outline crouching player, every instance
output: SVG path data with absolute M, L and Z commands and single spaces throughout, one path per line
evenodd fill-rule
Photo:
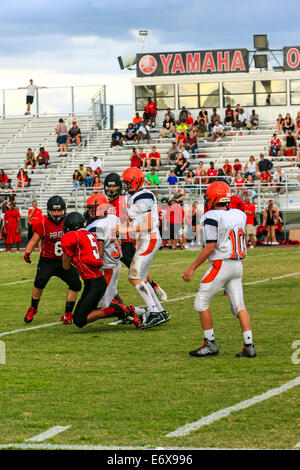
M 63 268 L 67 270 L 71 269 L 71 262 L 75 265 L 80 276 L 84 282 L 84 289 L 80 299 L 77 304 L 74 311 L 73 317 L 70 315 L 64 319 L 63 323 L 73 323 L 80 328 L 88 323 L 93 322 L 99 319 L 113 316 L 124 317 L 130 316 L 127 308 L 116 303 L 106 308 L 97 308 L 100 300 L 105 293 L 107 283 L 101 269 L 103 263 L 100 256 L 97 240 L 94 234 L 89 232 L 84 229 L 85 219 L 79 212 L 73 212 L 66 216 L 63 227 L 64 233 L 61 240 L 61 245 L 63 253 Z M 134 313 L 133 322 L 137 328 L 140 326 L 138 319 Z
M 241 261 L 246 255 L 245 235 L 246 215 L 238 209 L 227 209 L 231 199 L 231 192 L 229 187 L 225 182 L 218 181 L 209 185 L 206 192 L 205 200 L 206 212 L 201 218 L 203 249 L 197 258 L 182 276 L 185 281 L 189 282 L 194 272 L 207 258 L 212 264 L 201 280 L 200 287 L 195 299 L 194 307 L 200 314 L 200 319 L 204 334 L 204 340 L 202 346 L 195 350 L 190 351 L 190 355 L 196 357 L 202 357 L 216 355 L 220 352 L 215 340 L 211 313 L 209 306 L 214 296 L 224 287 L 229 299 L 232 312 L 239 319 L 244 339 L 244 346 L 237 357 L 255 357 L 256 353 L 253 343 L 249 316 L 244 303 L 242 283 L 242 274 L 243 270 Z

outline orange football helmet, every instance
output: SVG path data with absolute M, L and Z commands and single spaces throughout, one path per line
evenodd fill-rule
M 205 207 L 207 211 L 213 209 L 216 204 L 225 203 L 229 204 L 232 196 L 231 190 L 227 183 L 220 181 L 215 181 L 208 186 L 206 191 L 205 200 Z
M 132 194 L 141 189 L 144 184 L 145 180 L 143 172 L 139 168 L 133 167 L 131 167 L 126 169 L 123 173 L 122 177 L 125 187 L 125 191 L 131 194 Z
M 103 217 L 107 211 L 109 206 L 109 202 L 106 196 L 100 193 L 98 194 L 94 194 L 87 199 L 86 202 L 86 206 L 87 212 L 86 210 L 85 216 L 88 222 L 100 217 Z

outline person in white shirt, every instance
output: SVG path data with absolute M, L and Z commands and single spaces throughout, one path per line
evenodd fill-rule
M 99 178 L 102 172 L 102 164 L 101 160 L 96 153 L 91 160 L 89 165 L 92 171 L 92 177 L 99 176 Z
M 247 126 L 247 115 L 244 111 L 244 109 L 240 108 L 239 111 L 237 118 L 237 120 L 233 125 L 233 126 L 238 128 L 242 128 Z
M 216 120 L 212 132 L 213 132 L 211 137 L 213 141 L 219 141 L 225 136 L 224 127 L 218 120 Z
M 27 89 L 26 99 L 26 103 L 27 107 L 25 114 L 26 115 L 30 114 L 30 109 L 32 104 L 33 104 L 35 93 L 38 88 L 48 88 L 44 86 L 40 87 L 36 86 L 38 85 L 33 84 L 33 80 L 31 78 L 29 81 L 29 85 L 26 87 L 20 87 L 17 89 Z
M 201 228 L 201 234 L 203 249 L 197 258 L 182 276 L 185 282 L 189 282 L 196 269 L 208 259 L 211 263 L 211 267 L 206 272 L 200 283 L 200 288 L 195 298 L 194 307 L 200 314 L 200 319 L 204 334 L 204 341 L 201 347 L 189 352 L 192 357 L 202 357 L 216 355 L 220 352 L 215 340 L 210 304 L 215 295 L 224 287 L 229 298 L 232 314 L 239 319 L 244 339 L 244 346 L 241 352 L 235 356 L 240 357 L 256 357 L 256 352 L 252 340 L 252 334 L 249 315 L 244 303 L 242 281 L 243 266 L 241 261 L 246 255 L 245 233 L 247 219 L 245 214 L 238 209 L 228 209 L 232 194 L 229 186 L 224 181 L 216 181 L 209 185 L 206 192 L 205 207 L 206 211 L 200 220 Z
M 147 122 L 143 121 L 138 130 L 137 137 L 138 135 L 137 141 L 138 145 L 140 143 L 140 139 L 147 139 L 147 143 L 149 144 L 150 140 L 150 133 L 151 129 Z

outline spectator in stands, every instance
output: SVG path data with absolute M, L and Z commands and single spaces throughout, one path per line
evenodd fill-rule
M 77 148 L 79 148 L 81 144 L 81 131 L 79 127 L 77 125 L 77 121 L 75 120 L 73 120 L 72 125 L 68 132 L 68 139 L 67 144 L 76 144 L 77 146 Z
M 45 151 L 44 147 L 40 147 L 39 152 L 35 161 L 34 167 L 35 166 L 40 165 L 38 166 L 45 165 L 45 170 L 49 164 L 49 159 L 50 157 L 48 151 Z
M 212 130 L 217 123 L 218 123 L 218 126 L 221 122 L 221 119 L 219 114 L 217 114 L 217 112 L 216 108 L 213 108 L 213 113 L 211 114 L 209 126 L 209 131 L 213 131 Z
M 78 172 L 79 170 L 79 172 L 82 176 L 83 178 L 86 172 L 86 167 L 85 169 L 83 164 L 79 164 Z
M 168 208 L 166 212 L 166 218 L 167 226 L 169 227 L 170 235 L 168 242 L 169 249 L 173 249 L 178 250 L 177 245 L 180 244 L 181 234 L 181 230 L 184 226 L 184 216 L 183 209 L 174 197 L 170 202 Z
M 94 182 L 93 171 L 92 173 L 91 167 L 88 166 L 82 175 L 84 184 L 88 188 L 92 187 L 92 186 Z
M 179 121 L 185 123 L 185 121 L 187 117 L 189 112 L 185 107 L 186 106 L 182 106 L 181 111 L 179 113 Z
M 228 158 L 227 160 L 226 158 L 225 163 L 223 166 L 223 171 L 225 176 L 232 176 L 233 171 L 232 170 L 232 165 L 230 165 Z
M 278 153 L 282 154 L 281 153 L 281 140 L 278 138 L 276 133 L 274 133 L 273 136 L 272 140 L 270 142 L 269 151 L 269 155 L 272 156 L 278 156 Z
M 134 167 L 141 168 L 142 164 L 142 162 L 137 148 L 133 148 L 132 153 L 130 157 L 131 165 L 129 166 Z
M 174 191 L 173 196 L 175 201 L 178 202 L 184 202 L 186 196 L 186 192 L 184 188 L 183 188 L 181 183 L 178 183 Z
M 265 226 L 267 230 L 267 233 L 266 238 L 264 244 L 278 245 L 280 243 L 276 241 L 275 227 L 278 222 L 282 222 L 278 209 L 275 207 L 272 200 L 268 200 L 268 206 L 265 207 L 263 214 L 263 226 Z
M 216 119 L 215 124 L 212 129 L 212 135 L 211 137 L 214 142 L 220 142 L 221 140 L 225 135 L 224 126 L 217 120 Z
M 150 98 L 152 97 L 148 97 L 148 101 L 144 109 L 144 116 L 143 114 L 144 121 L 150 121 L 151 128 L 152 127 L 154 127 L 157 113 L 157 104 Z
M 256 113 L 254 109 L 253 109 L 250 116 L 249 123 L 247 125 L 248 129 L 250 129 L 250 131 L 253 127 L 257 128 L 259 124 L 259 117 L 257 113 Z
M 242 171 L 242 165 L 239 160 L 240 159 L 236 159 L 234 160 L 233 169 L 233 175 L 231 176 L 236 176 L 238 171 Z
M 255 189 L 255 184 L 251 174 L 248 174 L 244 185 L 248 195 L 249 195 L 251 201 L 252 203 L 254 198 L 257 194 L 257 193 Z
M 98 156 L 97 154 L 94 154 L 90 162 L 90 165 L 89 165 L 92 171 L 92 177 L 95 178 L 95 176 L 99 176 L 99 178 L 102 173 L 102 164 L 101 160 Z
M 182 154 L 183 158 L 187 161 L 187 165 L 186 167 L 187 169 L 190 165 L 190 155 L 187 149 L 186 148 L 186 144 L 182 143 L 179 146 L 181 154 Z
M 199 161 L 198 167 L 196 168 L 195 173 L 195 184 L 207 184 L 208 179 L 206 178 L 207 174 L 202 161 Z
M 167 137 L 165 136 L 172 134 L 174 137 L 175 135 L 175 131 L 174 122 L 173 122 L 168 114 L 166 114 L 163 123 L 162 128 L 160 131 L 161 138 L 162 137 Z
M 102 190 L 102 184 L 100 180 L 99 176 L 96 175 L 94 179 L 94 182 L 92 186 L 93 188 L 93 193 L 96 193 Z
M 169 115 L 171 121 L 172 121 L 174 125 L 175 127 L 175 116 L 173 112 L 172 113 L 171 108 L 167 108 L 167 113 L 165 114 Z
M 215 177 L 217 176 L 218 172 L 218 171 L 215 167 L 215 165 L 213 161 L 212 160 L 209 164 L 210 166 L 208 170 L 207 171 L 207 175 L 209 178 L 208 182 L 211 183 L 215 181 Z
M 199 115 L 201 119 L 204 119 L 206 128 L 208 127 L 208 113 L 206 109 L 204 108 L 206 107 L 201 107 L 201 108 L 198 115 Z
M 21 220 L 20 212 L 15 208 L 15 203 L 9 201 L 8 207 L 4 214 L 4 226 L 3 231 L 5 235 L 5 239 L 6 251 L 10 251 L 13 244 L 17 244 L 17 251 L 19 251 L 21 240 L 20 220 Z
M 193 130 L 190 130 L 190 132 L 187 137 L 186 140 L 185 146 L 186 150 L 192 154 L 194 159 L 197 156 L 195 155 L 198 149 L 197 137 Z
M 275 192 L 280 193 L 282 194 L 286 192 L 286 175 L 284 170 L 279 166 L 278 166 L 275 171 L 273 176 L 274 188 Z
M 224 122 L 224 126 L 226 126 L 228 122 L 231 126 L 232 128 L 234 121 L 234 113 L 233 109 L 232 109 L 230 104 L 227 104 L 226 110 L 225 111 Z
M 138 150 L 138 154 L 141 161 L 141 168 L 143 172 L 145 169 L 146 164 L 147 160 L 147 155 L 144 151 L 142 147 L 141 146 Z
M 207 134 L 207 127 L 205 123 L 205 121 L 199 114 L 194 122 L 193 130 L 196 134 L 198 138 L 200 138 L 204 141 L 206 142 Z
M 276 130 L 277 128 L 277 133 L 281 134 L 283 130 L 284 119 L 282 115 L 283 114 L 279 114 L 277 119 Z
M 157 151 L 155 146 L 153 146 L 151 151 L 148 155 L 147 160 L 147 168 L 148 172 L 150 170 L 150 166 L 152 167 L 156 167 L 156 171 L 159 171 L 161 156 L 159 152 Z
M 140 143 L 140 139 L 145 139 L 147 140 L 147 144 L 149 144 L 150 140 L 150 131 L 151 129 L 148 123 L 148 121 L 143 121 L 138 130 L 138 137 L 137 141 L 138 145 Z
M 253 155 L 252 154 L 249 158 L 249 161 L 245 164 L 244 171 L 244 175 L 246 179 L 250 173 L 253 179 L 256 177 L 259 177 L 259 170 L 258 165 Z
M 238 123 L 238 118 L 241 108 L 240 104 L 238 104 L 237 103 L 236 108 L 233 113 L 234 119 L 234 124 Z
M 264 171 L 269 171 L 272 169 L 273 165 L 273 163 L 268 159 L 266 159 L 263 153 L 260 153 L 260 162 L 259 160 L 258 165 L 259 171 L 260 173 Z
M 135 116 L 132 121 L 134 126 L 136 130 L 137 131 L 143 121 L 143 118 L 138 114 L 140 113 L 136 112 Z
M 123 144 L 124 137 L 122 133 L 116 128 L 114 129 L 114 133 L 112 133 L 111 147 L 111 148 L 117 146 L 122 146 Z
M 185 186 L 183 187 L 190 189 L 190 190 L 194 190 L 195 188 L 195 175 L 193 171 L 193 170 L 190 169 L 187 174 L 185 181 Z
M 188 131 L 188 127 L 185 123 L 184 121 L 180 121 L 176 129 L 176 144 L 180 144 L 180 140 L 181 141 L 185 142 L 186 140 L 187 135 Z
M 172 143 L 172 145 L 168 152 L 168 163 L 169 165 L 173 164 L 170 162 L 174 162 L 176 159 L 176 155 L 180 152 L 180 148 L 179 147 L 174 140 Z
M 56 132 L 58 139 L 59 149 L 61 157 L 62 156 L 67 156 L 67 147 L 68 133 L 68 129 L 63 119 L 61 117 L 58 124 L 56 128 Z
M 247 126 L 247 114 L 245 113 L 243 108 L 240 108 L 237 116 L 237 120 L 234 122 L 233 127 L 239 128 L 243 128 Z
M 168 185 L 173 186 L 177 184 L 178 183 L 178 179 L 173 169 L 171 169 L 168 177 L 167 180 Z
M 28 211 L 28 243 L 31 239 L 33 234 L 32 226 L 33 228 L 33 223 L 42 217 L 42 210 L 39 208 L 36 200 L 33 200 L 32 202 L 32 206 Z M 39 247 L 41 250 L 41 242 L 40 240 Z
M 176 176 L 181 177 L 182 177 L 187 167 L 189 162 L 184 157 L 180 151 L 175 161 L 175 169 L 174 171 Z
M 29 164 L 33 170 L 35 167 L 35 158 L 34 153 L 31 148 L 28 148 L 27 150 L 26 157 L 24 163 L 24 167 L 26 170 Z
M 80 173 L 78 169 L 76 169 L 73 174 L 73 189 L 79 189 L 80 187 L 84 187 L 85 185 L 84 183 L 82 174 Z
M 155 170 L 155 168 L 151 168 L 150 173 L 147 174 L 145 178 L 148 182 L 151 182 L 151 186 L 155 186 L 156 188 L 160 184 L 158 175 Z
M 133 124 L 134 123 L 129 123 L 127 128 L 125 132 L 124 138 L 125 142 L 135 142 L 137 139 L 136 129 Z
M 234 182 L 235 194 L 240 197 L 244 192 L 245 186 L 244 188 L 245 178 L 244 179 L 241 172 L 237 172 L 237 174 L 234 180 Z
M 7 184 L 9 188 L 10 179 L 9 181 L 9 179 L 6 173 L 5 173 L 3 169 L 0 169 L 0 189 L 4 189 Z
M 189 130 L 191 130 L 193 126 L 194 122 L 194 118 L 193 120 L 191 113 L 189 111 L 185 120 L 185 124 L 188 126 Z
M 245 204 L 245 208 L 244 213 L 245 213 L 247 218 L 246 229 L 246 243 L 248 247 L 250 243 L 250 248 L 255 248 L 256 244 L 256 238 L 255 217 L 255 213 L 256 209 L 255 204 L 252 203 L 248 194 L 246 192 L 244 195 Z
M 297 142 L 293 133 L 292 130 L 288 130 L 287 135 L 282 139 L 286 142 L 286 146 L 285 147 L 281 147 L 281 155 L 285 155 L 284 154 L 288 157 L 292 157 L 296 155 Z M 290 161 L 294 160 L 293 158 L 289 158 Z
M 27 89 L 26 100 L 26 104 L 27 108 L 25 114 L 25 115 L 29 115 L 30 113 L 31 105 L 33 104 L 35 93 L 38 88 L 48 88 L 44 86 L 38 86 L 34 84 L 32 79 L 29 80 L 29 85 L 26 87 L 20 87 L 17 89 Z
M 289 131 L 295 132 L 295 127 L 293 119 L 290 115 L 290 113 L 287 113 L 285 118 L 283 122 L 283 132 L 285 133 Z
M 14 189 L 16 190 L 20 187 L 22 190 L 23 191 L 25 187 L 26 187 L 29 185 L 30 181 L 26 173 L 22 167 L 18 172 L 15 187 Z

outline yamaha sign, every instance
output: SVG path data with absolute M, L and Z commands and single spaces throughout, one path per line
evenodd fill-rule
M 174 52 L 139 54 L 137 56 L 137 77 L 155 76 L 186 75 L 196 74 L 245 72 L 249 72 L 248 55 L 248 49 L 231 49 L 229 50 L 195 51 L 191 52 Z

